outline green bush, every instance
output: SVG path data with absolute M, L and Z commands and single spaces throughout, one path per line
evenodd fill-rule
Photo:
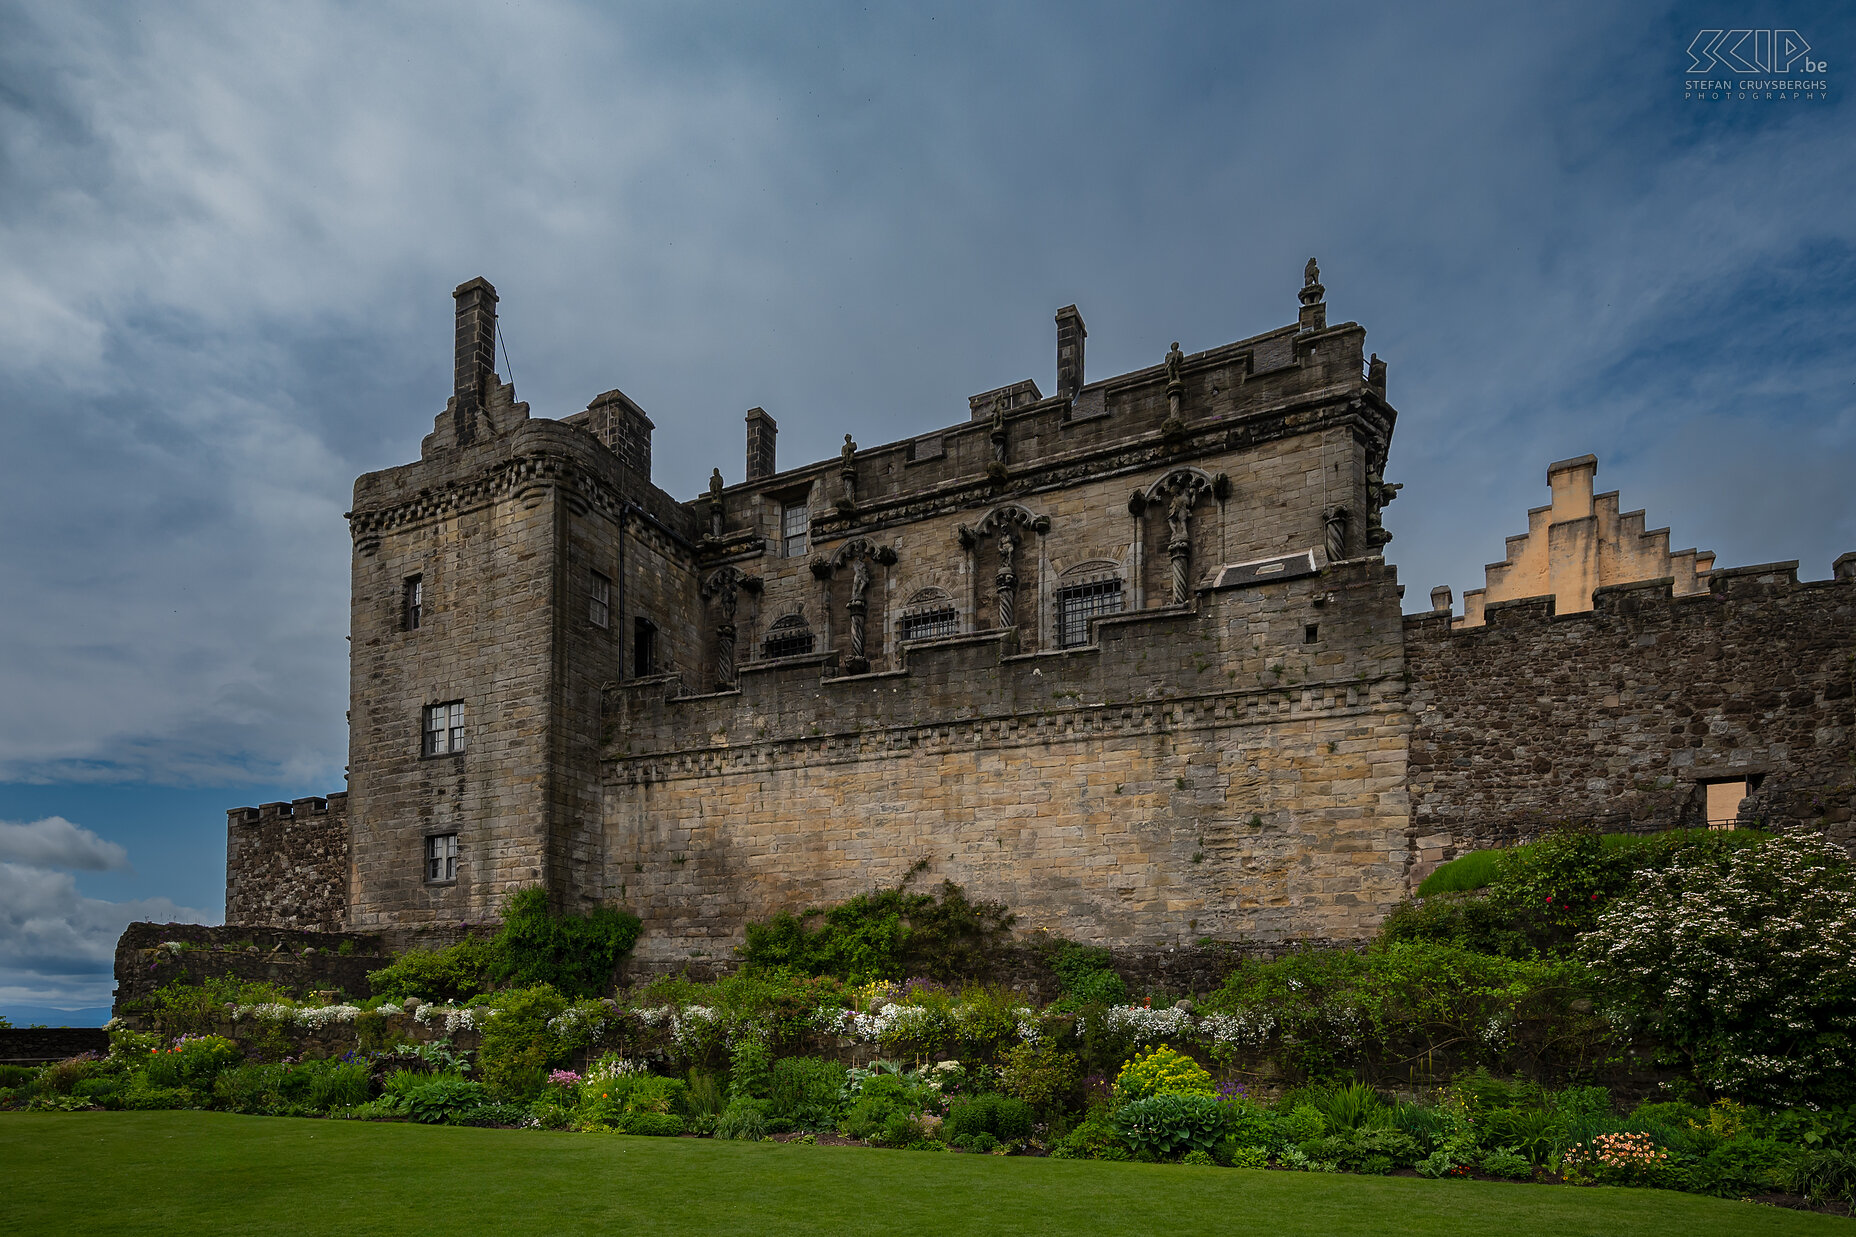
M 137 1076 L 131 1083 L 128 1089 L 117 1096 L 117 1103 L 125 1110 L 164 1110 L 197 1108 L 202 1106 L 202 1099 L 199 1093 L 186 1088 L 166 1088 L 149 1086 L 143 1077 Z
M 1492 1176 L 1507 1180 L 1532 1180 L 1534 1173 L 1534 1162 L 1530 1157 L 1512 1149 L 1500 1149 L 1484 1153 L 1479 1164 L 1482 1171 Z
M 1130 1159 L 1131 1149 L 1116 1126 L 1113 1108 L 1103 1105 L 1091 1109 L 1082 1122 L 1059 1142 L 1052 1150 L 1053 1158 L 1061 1158 L 1121 1161 Z
M 999 1074 L 1002 1091 L 1026 1102 L 1041 1114 L 1053 1116 L 1063 1111 L 1075 1093 L 1080 1075 L 1080 1063 L 1074 1054 L 1059 1047 L 1053 1039 L 1046 1037 L 1034 1042 L 1024 1040 L 1007 1051 Z
M 1284 1144 L 1299 1144 L 1321 1136 L 1326 1128 L 1326 1120 L 1313 1104 L 1299 1103 L 1280 1115 L 1278 1121 L 1279 1137 Z
M 1138 1054 L 1123 1067 L 1115 1081 L 1116 1095 L 1127 1100 L 1137 1100 L 1160 1094 L 1215 1096 L 1218 1088 L 1209 1073 L 1193 1059 L 1163 1044 L 1145 1053 Z
M 513 893 L 503 907 L 503 924 L 495 939 L 490 971 L 492 979 L 514 986 L 531 987 L 544 984 L 573 999 L 603 995 L 610 988 L 613 972 L 621 956 L 634 946 L 642 924 L 636 916 L 608 907 L 599 907 L 587 915 L 557 914 L 550 909 L 546 892 L 538 886 Z
M 1185 1165 L 1200 1166 L 1214 1166 L 1218 1163 L 1215 1158 L 1207 1152 L 1202 1150 L 1194 1150 L 1189 1152 L 1182 1158 L 1181 1163 Z
M 1062 986 L 1062 997 L 1054 1004 L 1057 1011 L 1075 1011 L 1094 1006 L 1110 1006 L 1124 1003 L 1128 997 L 1123 979 L 1112 969 L 1112 955 L 1105 949 L 1065 942 L 1052 951 L 1050 963 Z
M 1269 1148 L 1257 1145 L 1240 1145 L 1233 1146 L 1228 1152 L 1226 1158 L 1230 1166 L 1236 1168 L 1263 1169 L 1269 1166 L 1271 1155 Z
M 1123 1105 L 1115 1113 L 1115 1124 L 1120 1135 L 1137 1153 L 1146 1152 L 1160 1159 L 1172 1159 L 1189 1150 L 1211 1151 L 1220 1144 L 1225 1132 L 1225 1116 L 1222 1106 L 1211 1096 L 1159 1093 Z
M 428 1124 L 459 1124 L 458 1118 L 466 1116 L 490 1102 L 491 1096 L 483 1085 L 453 1073 L 425 1074 L 402 1071 L 388 1076 L 383 1087 L 383 1094 L 395 1100 L 397 1109 L 411 1121 Z
M 143 1061 L 142 1068 L 150 1086 L 157 1088 L 188 1087 L 209 1091 L 217 1074 L 243 1059 L 243 1055 L 235 1041 L 216 1035 L 186 1037 L 173 1045 L 152 1051 Z
M 729 1095 L 734 1098 L 767 1099 L 771 1084 L 771 1053 L 767 1044 L 751 1036 L 744 1036 L 731 1048 Z
M 1856 1152 L 1838 1149 L 1823 1149 L 1796 1154 L 1789 1163 L 1785 1179 L 1788 1188 L 1814 1202 L 1841 1201 L 1847 1206 L 1856 1206 Z
M 1800 834 L 1715 852 L 1692 851 L 1663 871 L 1650 873 L 1605 910 L 1579 949 L 1615 1010 L 1629 1028 L 1686 1054 L 1699 1081 L 1739 1099 L 1778 1105 L 1841 1104 L 1856 1098 L 1856 1075 L 1848 1067 L 1856 1010 L 1856 955 L 1848 946 L 1856 936 L 1856 869 L 1843 849 L 1815 834 Z
M 1353 1130 L 1367 1125 L 1387 1123 L 1391 1110 L 1371 1086 L 1360 1082 L 1352 1082 L 1308 1089 L 1307 1099 L 1321 1113 L 1327 1128 L 1334 1131 Z
M 945 881 L 937 894 L 908 893 L 907 884 L 920 869 L 920 864 L 895 888 L 864 893 L 831 908 L 779 914 L 767 922 L 747 925 L 742 955 L 751 967 L 785 968 L 808 974 L 833 976 L 847 981 L 896 980 L 918 975 L 946 982 L 983 974 L 1005 940 L 1013 918 L 1002 903 L 970 902 L 958 885 Z
M 495 947 L 490 942 L 470 939 L 439 950 L 411 950 L 397 957 L 388 967 L 368 972 L 368 983 L 374 996 L 398 1003 L 412 996 L 435 1003 L 452 1003 L 464 1001 L 487 990 Z
M 985 1093 L 953 1105 L 942 1126 L 942 1135 L 951 1146 L 969 1146 L 974 1135 L 985 1133 L 1000 1143 L 1014 1143 L 1030 1137 L 1035 1123 L 1035 1113 L 1029 1104 L 1014 1097 L 993 1093 Z
M 553 987 L 540 984 L 497 993 L 484 1008 L 495 1011 L 483 1020 L 478 1058 L 478 1072 L 495 1098 L 506 1101 L 529 1100 L 542 1091 L 550 1066 L 565 1061 L 566 1051 L 547 1024 L 566 1008 L 567 1003 Z
M 920 1089 L 893 1075 L 880 1075 L 864 1080 L 855 1098 L 839 1124 L 839 1132 L 846 1137 L 867 1140 L 880 1134 L 892 1116 L 899 1112 L 913 1117 L 923 1110 L 925 1097 Z
M 39 1072 L 33 1090 L 35 1095 L 67 1095 L 72 1093 L 74 1087 L 83 1081 L 103 1072 L 107 1067 L 105 1060 L 90 1054 L 83 1054 L 44 1066 Z
M 1685 1187 L 1695 1192 L 1730 1198 L 1742 1198 L 1786 1189 L 1795 1176 L 1794 1162 L 1798 1157 L 1796 1150 L 1769 1139 L 1743 1136 L 1720 1143 L 1688 1168 Z
M 685 1123 L 681 1117 L 671 1113 L 634 1111 L 621 1115 L 612 1127 L 619 1133 L 646 1136 L 676 1136 L 685 1132 Z
M 768 1072 L 768 1113 L 771 1120 L 785 1124 L 786 1128 L 809 1129 L 827 1129 L 836 1126 L 847 1072 L 843 1065 L 813 1057 L 786 1057 L 773 1062 Z
M 37 1068 L 8 1064 L 0 1064 L 0 1087 L 15 1088 L 35 1080 L 39 1072 Z
M 746 1098 L 737 1098 L 730 1101 L 717 1119 L 715 1126 L 715 1138 L 748 1141 L 759 1141 L 766 1136 L 766 1113 L 762 1102 Z

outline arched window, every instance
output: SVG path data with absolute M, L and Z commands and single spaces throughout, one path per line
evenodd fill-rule
M 931 587 L 920 590 L 911 597 L 900 618 L 900 638 L 904 641 L 922 640 L 958 634 L 958 615 L 952 599 L 944 589 Z
M 1120 612 L 1123 608 L 1123 585 L 1119 565 L 1108 561 L 1083 563 L 1067 571 L 1059 578 L 1056 596 L 1058 642 L 1060 649 L 1088 645 L 1090 638 L 1089 621 L 1103 615 Z
M 772 659 L 810 654 L 814 648 L 814 635 L 803 613 L 796 612 L 777 619 L 770 625 L 762 650 L 763 659 Z

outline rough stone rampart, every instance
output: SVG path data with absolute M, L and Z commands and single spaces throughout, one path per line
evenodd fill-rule
M 1485 626 L 1451 628 L 1447 612 L 1404 620 L 1412 718 L 1410 769 L 1416 876 L 1461 850 L 1514 843 L 1558 822 L 1589 822 L 1609 830 L 1651 830 L 1701 823 L 1707 782 L 1749 779 L 1739 821 L 1776 830 L 1818 826 L 1845 843 L 1855 840 L 1856 768 L 1851 762 L 1856 722 L 1856 581 L 1797 582 L 1795 562 L 1709 572 L 1706 593 L 1675 597 L 1668 579 L 1599 589 L 1589 612 L 1558 616 L 1551 597 L 1490 604 Z
M 347 923 L 349 854 L 346 792 L 332 795 L 232 809 L 227 814 L 226 916 L 229 923 L 336 932 Z

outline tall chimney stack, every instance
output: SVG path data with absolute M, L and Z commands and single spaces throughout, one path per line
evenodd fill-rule
M 459 286 L 454 292 L 456 310 L 454 380 L 456 442 L 461 446 L 474 440 L 488 381 L 494 370 L 497 292 L 485 278 L 477 277 Z
M 1055 318 L 1057 326 L 1057 372 L 1056 395 L 1061 398 L 1074 398 L 1085 382 L 1085 353 L 1086 327 L 1076 306 L 1072 304 L 1057 311 Z
M 775 461 L 775 444 L 777 425 L 773 418 L 761 408 L 756 407 L 747 412 L 746 479 L 752 481 L 771 476 L 777 471 Z

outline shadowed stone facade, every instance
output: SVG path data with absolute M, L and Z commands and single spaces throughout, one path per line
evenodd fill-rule
M 1421 873 L 1458 848 L 1580 813 L 1642 825 L 1687 819 L 1680 789 L 1619 809 L 1627 777 L 1693 782 L 1697 769 L 1758 764 L 1768 780 L 1748 811 L 1781 804 L 1787 822 L 1832 823 L 1849 794 L 1850 704 L 1853 581 L 1751 588 L 1725 572 L 1697 575 L 1712 591 L 1623 611 L 1609 589 L 1581 616 L 1490 603 L 1485 627 L 1452 630 L 1448 615 L 1402 617 L 1382 512 L 1399 490 L 1384 477 L 1396 414 L 1358 324 L 1327 325 L 1325 289 L 1310 262 L 1295 324 L 1101 381 L 1086 379 L 1082 314 L 1058 311 L 1055 396 L 1026 379 L 973 396 L 965 421 L 928 433 L 781 471 L 773 416 L 747 413 L 747 479 L 681 502 L 651 484 L 650 416 L 618 390 L 559 422 L 534 417 L 492 370 L 496 292 L 480 279 L 458 288 L 456 390 L 414 463 L 362 477 L 355 485 L 349 791 L 339 812 L 346 851 L 289 830 L 271 807 L 230 814 L 229 920 L 379 933 L 391 941 L 446 935 L 491 918 L 509 891 L 541 883 L 563 909 L 618 902 L 644 917 L 635 968 L 725 961 L 749 921 L 900 880 L 915 864 L 1016 910 L 1021 928 L 1158 956 L 1206 938 L 1245 947 L 1366 938 Z M 1783 638 L 1785 671 L 1745 672 L 1793 711 L 1752 758 L 1732 688 L 1703 704 L 1710 623 L 1733 629 L 1722 649 L 1759 662 L 1762 641 Z M 1533 734 L 1524 759 L 1495 736 Z M 1618 701 L 1659 692 L 1653 708 Z

